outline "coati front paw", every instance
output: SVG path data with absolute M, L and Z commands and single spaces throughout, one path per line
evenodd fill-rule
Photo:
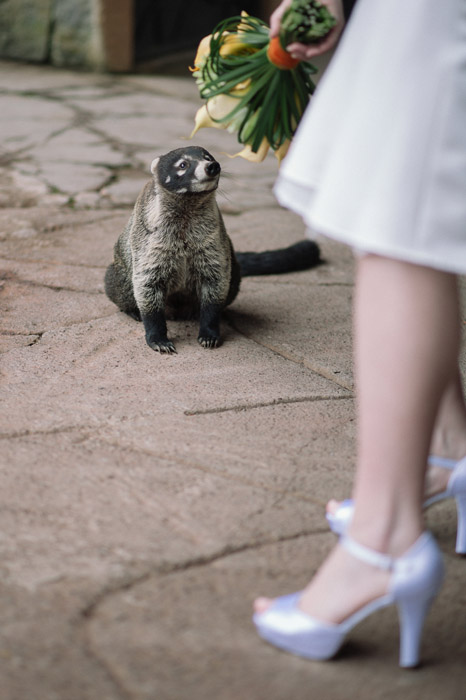
M 168 339 L 164 340 L 158 339 L 158 340 L 146 338 L 147 343 L 151 348 L 157 352 L 165 354 L 176 354 L 177 352 L 175 347 L 173 343 Z
M 198 341 L 201 346 L 205 348 L 216 348 L 221 344 L 221 340 L 219 336 L 209 335 L 211 336 L 199 336 Z

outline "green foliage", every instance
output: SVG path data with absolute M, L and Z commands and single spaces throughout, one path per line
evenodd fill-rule
M 292 4 L 287 9 L 283 15 L 281 20 L 280 39 L 281 44 L 284 48 L 293 42 L 297 42 L 305 44 L 311 44 L 320 42 L 330 31 L 336 25 L 336 20 L 326 7 L 315 0 L 293 0 Z

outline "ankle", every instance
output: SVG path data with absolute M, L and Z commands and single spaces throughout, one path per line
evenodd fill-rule
M 462 426 L 455 429 L 450 428 L 446 429 L 436 429 L 434 433 L 431 445 L 431 454 L 440 457 L 450 459 L 457 461 L 463 458 L 466 454 L 466 426 Z
M 348 535 L 357 542 L 373 550 L 396 558 L 402 556 L 414 543 L 422 533 L 424 528 L 421 516 L 417 517 L 410 511 L 405 514 L 399 513 L 390 517 L 377 517 L 365 518 L 363 514 L 358 515 L 356 510 L 348 531 Z

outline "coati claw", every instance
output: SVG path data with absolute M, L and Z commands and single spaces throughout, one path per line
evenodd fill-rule
M 216 337 L 204 337 L 200 336 L 199 338 L 198 336 L 198 341 L 201 346 L 205 348 L 218 348 L 221 343 L 221 342 L 220 338 Z
M 162 354 L 178 354 L 174 345 L 171 341 L 163 342 L 158 342 L 152 341 L 147 344 L 154 350 Z

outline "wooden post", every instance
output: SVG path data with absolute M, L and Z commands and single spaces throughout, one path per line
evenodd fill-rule
M 117 72 L 126 72 L 134 69 L 134 0 L 100 0 L 100 18 L 102 37 L 102 45 L 106 70 Z

